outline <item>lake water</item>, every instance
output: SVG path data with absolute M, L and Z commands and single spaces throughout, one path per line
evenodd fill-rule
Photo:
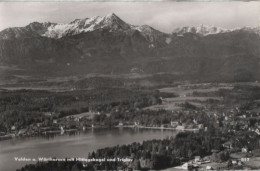
M 0 171 L 14 171 L 28 163 L 29 162 L 19 162 L 14 159 L 16 157 L 34 158 L 38 159 L 38 157 L 55 157 L 59 158 L 72 157 L 78 157 L 87 158 L 89 152 L 91 152 L 101 148 L 108 147 L 125 144 L 129 144 L 135 142 L 141 142 L 145 140 L 158 139 L 163 139 L 169 136 L 175 136 L 177 132 L 169 130 L 153 130 L 145 129 L 123 128 L 115 128 L 111 129 L 91 129 L 84 132 L 80 132 L 68 134 L 42 137 L 18 138 L 12 139 L 10 140 L 0 141 Z

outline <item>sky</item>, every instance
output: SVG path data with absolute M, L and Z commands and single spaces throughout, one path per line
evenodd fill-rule
M 235 1 L 229 2 L 172 2 L 166 1 L 168 2 L 0 2 L 0 30 L 10 27 L 21 27 L 35 21 L 42 22 L 51 21 L 49 22 L 67 23 L 72 21 L 77 18 L 89 18 L 95 16 L 103 16 L 109 13 L 114 13 L 126 22 L 135 25 L 142 25 L 147 24 L 161 31 L 169 33 L 173 31 L 174 28 L 185 26 L 212 25 L 229 29 L 240 27 L 248 26 L 252 27 L 256 26 L 260 26 L 260 2 L 255 1 L 247 2 L 239 2 Z

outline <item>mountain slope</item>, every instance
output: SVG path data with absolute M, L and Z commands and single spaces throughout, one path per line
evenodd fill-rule
M 133 71 L 139 71 L 143 74 L 168 73 L 178 77 L 180 79 L 194 79 L 202 81 L 247 81 L 259 79 L 259 71 L 260 43 L 259 28 L 245 28 L 229 30 L 203 26 L 196 28 L 181 28 L 170 34 L 163 33 L 147 25 L 140 26 L 136 26 L 126 23 L 113 13 L 103 17 L 97 17 L 81 19 L 77 19 L 67 24 L 47 23 L 41 23 L 35 22 L 20 28 L 9 28 L 0 32 L 0 64 L 4 66 L 10 66 L 14 65 L 21 69 L 18 74 L 32 74 L 51 75 L 55 76 L 60 75 L 79 75 L 91 73 L 117 74 L 130 73 Z

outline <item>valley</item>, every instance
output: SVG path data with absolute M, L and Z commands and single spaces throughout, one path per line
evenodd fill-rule
M 67 23 L 45 22 L 32 22 L 23 27 L 11 27 L 0 31 L 0 146 L 5 148 L 0 148 L 0 169 L 21 171 L 72 170 L 165 170 L 169 169 L 202 170 L 241 170 L 254 169 L 259 170 L 260 124 L 260 26 L 229 29 L 204 25 L 173 28 L 171 33 L 164 33 L 148 25 L 135 25 L 127 23 L 114 13 L 110 13 L 104 16 L 96 16 L 73 20 Z M 21 152 L 27 154 L 26 158 L 43 156 L 53 158 L 62 157 L 65 161 L 38 161 L 6 165 L 4 165 Z M 96 161 L 88 162 L 68 159 L 75 156 L 90 159 L 105 159 L 101 163 Z M 132 162 L 124 162 L 120 159 L 111 162 L 106 159 L 129 158 Z

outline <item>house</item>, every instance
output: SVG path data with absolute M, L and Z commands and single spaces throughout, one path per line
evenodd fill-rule
M 179 125 L 175 128 L 178 130 L 184 130 L 184 126 Z
M 195 162 L 200 162 L 201 161 L 201 157 L 199 156 L 195 156 L 194 161 Z
M 75 117 L 74 120 L 75 122 L 79 122 L 80 120 L 80 118 L 79 117 Z
M 123 126 L 123 123 L 121 122 L 119 122 L 118 126 Z
M 193 165 L 192 167 L 192 164 L 186 162 L 186 163 L 183 164 L 183 165 L 175 167 L 177 169 L 181 169 L 188 170 L 192 169 Z
M 206 170 L 213 170 L 212 166 L 206 166 Z
M 248 152 L 248 148 L 244 147 L 241 149 L 242 154 L 243 153 L 247 153 Z
M 204 125 L 203 124 L 199 124 L 198 127 L 199 129 L 203 129 L 204 127 Z
M 57 124 L 57 119 L 54 119 L 53 122 L 53 124 Z
M 150 168 L 151 164 L 151 163 L 150 159 L 145 159 L 141 158 L 140 160 L 140 164 L 141 168 Z
M 178 126 L 180 124 L 176 121 L 171 121 L 171 126 L 174 127 Z
M 64 132 L 64 129 L 62 125 L 60 128 L 61 132 Z
M 25 129 L 20 129 L 18 133 L 18 135 L 25 135 L 27 130 Z
M 232 143 L 231 142 L 227 142 L 221 145 L 223 146 L 223 147 L 227 149 L 232 149 L 233 147 L 232 148 Z
M 15 125 L 14 127 L 13 125 L 11 128 L 11 131 L 15 131 L 16 129 Z
M 43 124 L 44 123 L 36 123 L 37 127 L 41 127 Z
M 237 165 L 237 160 L 232 160 L 232 165 Z
M 258 135 L 260 135 L 260 131 L 258 127 L 255 131 Z

